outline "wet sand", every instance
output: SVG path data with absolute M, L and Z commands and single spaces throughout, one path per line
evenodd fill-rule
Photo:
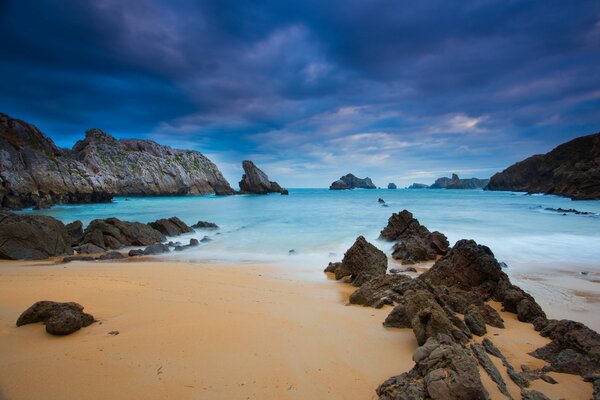
M 15 399 L 132 399 L 375 399 L 375 388 L 389 377 L 409 370 L 413 365 L 411 357 L 417 344 L 411 329 L 384 329 L 381 324 L 392 308 L 376 309 L 345 305 L 353 288 L 345 283 L 302 279 L 302 274 L 279 266 L 146 262 L 52 264 L 48 262 L 0 262 L 0 398 Z M 57 338 L 47 334 L 41 324 L 14 327 L 18 315 L 34 302 L 41 299 L 79 302 L 100 321 L 69 336 Z M 515 315 L 502 313 L 508 329 L 490 329 L 489 336 L 519 370 L 521 363 L 537 368 L 545 363 L 525 354 L 547 343 L 530 325 L 517 322 Z M 590 399 L 592 387 L 576 376 L 551 374 L 561 384 L 553 386 L 538 380 L 531 385 L 551 398 Z M 504 398 L 483 373 L 482 377 L 493 398 Z M 519 391 L 498 364 L 516 399 Z M 107 333 L 120 331 L 115 337 Z

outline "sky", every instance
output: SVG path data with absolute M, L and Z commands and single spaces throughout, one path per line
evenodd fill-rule
M 415 1 L 393 0 L 241 0 L 171 1 L 149 0 L 0 0 L 0 111 L 35 125 L 62 147 L 70 147 L 94 126 L 120 138 L 146 138 L 172 147 L 199 150 L 215 162 L 234 187 L 242 175 L 241 160 L 250 159 L 284 187 L 325 187 L 346 173 L 371 177 L 376 185 L 426 183 L 455 172 L 461 176 L 485 178 L 532 154 L 545 152 L 572 138 L 600 131 L 600 1 L 426 0 Z

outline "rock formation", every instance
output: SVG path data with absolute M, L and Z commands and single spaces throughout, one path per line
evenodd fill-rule
M 98 219 L 91 221 L 85 231 L 80 244 L 92 244 L 106 250 L 111 249 L 117 249 L 128 246 L 147 246 L 165 241 L 165 236 L 159 231 L 146 224 L 135 222 L 122 221 L 116 218 L 110 218 L 106 219 Z
M 424 189 L 429 188 L 429 185 L 420 183 L 413 183 L 407 188 L 410 189 Z
M 0 211 L 0 259 L 43 259 L 54 256 L 72 254 L 72 238 L 64 224 L 60 221 L 52 217 L 39 215 L 18 215 L 10 212 Z
M 376 189 L 376 187 L 373 183 L 370 178 L 367 177 L 363 179 L 357 177 L 352 174 L 347 174 L 331 184 L 329 190 L 345 190 L 358 188 L 367 189 Z
M 29 207 L 46 208 L 54 204 L 102 202 L 110 201 L 114 195 L 130 195 L 234 194 L 233 190 L 215 165 L 199 152 L 173 149 L 147 140 L 124 139 L 119 140 L 97 129 L 88 130 L 85 139 L 77 142 L 71 150 L 59 148 L 36 127 L 0 113 L 0 206 L 12 209 Z
M 501 172 L 494 175 L 487 186 L 486 190 L 502 190 L 561 195 L 569 197 L 574 200 L 595 200 L 600 199 L 600 132 L 596 134 L 580 137 L 560 145 L 547 154 L 535 155 L 513 165 Z
M 429 188 L 436 189 L 436 188 L 453 189 L 483 189 L 488 183 L 490 179 L 480 179 L 476 178 L 460 179 L 457 174 L 452 174 L 452 178 L 443 177 L 436 180 Z
M 349 276 L 352 283 L 356 286 L 360 286 L 371 279 L 385 274 L 387 270 L 387 258 L 384 253 L 366 240 L 363 236 L 359 236 L 351 247 L 345 252 L 342 262 L 332 263 L 326 268 L 325 272 L 330 272 L 335 274 L 336 279 L 340 279 Z
M 387 187 L 389 189 L 397 189 L 397 187 L 395 183 L 389 183 Z
M 173 217 L 166 219 L 163 218 L 147 224 L 166 236 L 177 236 L 186 233 L 194 232 L 192 228 L 191 228 L 177 217 Z
M 203 221 L 198 221 L 196 224 L 192 225 L 192 228 L 199 229 L 217 229 L 219 228 L 217 224 L 211 222 Z
M 38 301 L 21 314 L 16 323 L 17 327 L 32 323 L 43 322 L 46 326 L 46 331 L 51 334 L 56 335 L 68 335 L 82 328 L 91 325 L 94 321 L 94 316 L 83 312 L 84 307 L 77 303 L 71 302 L 61 303 L 50 301 Z
M 255 165 L 252 161 L 244 160 L 242 164 L 245 173 L 242 177 L 242 179 L 239 183 L 240 189 L 240 193 L 245 194 L 258 194 L 279 193 L 285 195 L 289 194 L 287 190 L 282 188 L 277 182 L 270 181 L 267 175 Z
M 394 246 L 392 257 L 395 259 L 400 259 L 405 264 L 413 263 L 422 261 L 433 260 L 438 256 L 446 254 L 449 244 L 446 236 L 437 231 L 431 232 L 424 226 L 421 225 L 418 220 L 413 217 L 413 214 L 406 210 L 404 210 L 399 213 L 395 213 L 388 219 L 388 224 L 381 232 L 381 238 L 391 241 L 398 241 Z

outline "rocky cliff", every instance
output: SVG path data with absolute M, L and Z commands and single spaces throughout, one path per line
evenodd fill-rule
M 530 193 L 541 193 L 567 196 L 575 200 L 600 199 L 600 132 L 596 134 L 580 137 L 558 146 L 547 154 L 535 155 L 513 165 L 503 171 L 492 176 L 486 190 L 492 190 L 524 191 Z
M 445 177 L 439 178 L 429 187 L 432 188 L 457 189 L 481 189 L 485 187 L 488 183 L 490 179 L 482 179 L 474 178 L 460 179 L 457 174 L 452 174 L 452 178 Z
M 110 201 L 114 195 L 220 194 L 232 194 L 233 190 L 215 165 L 199 152 L 172 149 L 147 140 L 118 140 L 96 128 L 88 131 L 84 140 L 78 142 L 71 150 L 59 148 L 35 126 L 0 113 L 0 206 L 13 209 L 28 207 L 48 207 L 52 204 L 102 202 Z
M 370 189 L 375 189 L 376 187 L 373 183 L 370 178 L 367 177 L 363 179 L 357 177 L 352 174 L 347 174 L 331 184 L 329 190 L 344 190 L 357 188 Z
M 277 182 L 270 181 L 267 175 L 255 165 L 252 161 L 244 160 L 242 164 L 245 173 L 242 177 L 242 179 L 239 183 L 240 189 L 240 193 L 245 194 L 258 194 L 279 193 L 287 195 L 288 191 L 280 186 Z

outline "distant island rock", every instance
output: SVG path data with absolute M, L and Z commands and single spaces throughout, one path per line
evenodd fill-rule
M 54 204 L 75 203 L 108 202 L 116 195 L 133 196 L 137 195 L 234 194 L 233 190 L 214 163 L 197 151 L 180 150 L 160 145 L 150 140 L 123 139 L 119 140 L 98 129 L 87 130 L 85 139 L 78 141 L 72 149 L 61 149 L 37 128 L 25 122 L 0 113 L 0 206 L 11 209 L 19 209 L 27 207 L 47 208 Z
M 283 188 L 276 182 L 270 181 L 267 175 L 255 165 L 252 161 L 244 160 L 242 164 L 245 173 L 242 177 L 242 179 L 239 183 L 240 189 L 240 193 L 245 194 L 257 194 L 280 193 L 283 195 L 288 195 L 288 190 Z
M 439 188 L 450 189 L 483 189 L 488 183 L 490 179 L 482 179 L 474 178 L 460 179 L 457 174 L 452 174 L 452 178 L 444 177 L 440 178 L 435 181 L 429 188 L 435 189 Z
M 347 174 L 331 184 L 329 190 L 345 190 L 357 188 L 368 189 L 376 189 L 376 187 L 373 183 L 370 178 L 367 177 L 363 179 L 357 177 L 352 174 Z
M 389 189 L 397 189 L 397 185 L 394 183 L 389 183 L 387 187 Z
M 513 165 L 503 171 L 492 176 L 485 190 L 500 190 L 561 195 L 569 197 L 574 200 L 600 200 L 600 133 L 580 137 L 560 145 L 546 154 L 535 155 Z
M 429 185 L 420 183 L 414 183 L 407 188 L 409 189 L 424 189 L 429 188 Z

